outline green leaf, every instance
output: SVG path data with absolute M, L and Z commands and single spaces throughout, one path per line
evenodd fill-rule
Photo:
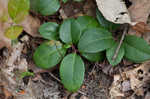
M 43 24 L 42 24 L 39 29 L 39 31 L 43 38 L 50 40 L 58 40 L 58 31 L 59 25 L 56 23 L 52 22 L 48 22 Z
M 100 53 L 82 53 L 82 56 L 88 60 L 92 62 L 96 62 L 101 61 L 104 59 L 104 53 L 102 52 L 98 52 Z
M 14 22 L 17 23 L 18 23 L 24 20 L 24 19 L 28 14 L 30 7 L 30 1 L 28 0 L 9 0 L 8 5 L 8 11 L 9 15 Z
M 86 29 L 97 27 L 99 26 L 99 24 L 96 19 L 90 16 L 79 16 L 77 19 L 78 24 L 79 22 L 80 28 L 82 32 Z
M 39 67 L 44 69 L 48 69 L 55 66 L 55 65 L 59 63 L 64 56 L 66 52 L 66 49 L 62 47 L 64 46 L 58 41 L 49 41 L 51 42 L 44 43 L 39 46 L 36 50 L 33 57 L 35 64 Z
M 116 43 L 109 49 L 107 49 L 106 54 L 108 60 L 111 65 L 114 66 L 121 62 L 122 59 L 125 53 L 124 47 L 122 46 L 121 46 L 117 56 L 115 60 L 112 59 L 115 53 L 118 46 L 118 43 Z
M 31 8 L 32 10 L 45 16 L 54 14 L 55 13 L 59 10 L 60 6 L 59 0 L 43 0 L 45 1 L 41 0 L 30 0 L 31 2 Z
M 21 26 L 19 26 L 15 25 L 17 26 L 12 26 L 7 29 L 6 28 L 5 35 L 6 37 L 12 40 L 17 39 L 20 34 L 22 33 L 23 29 L 23 27 Z
M 127 35 L 129 36 L 126 36 L 124 41 L 125 51 L 125 57 L 130 60 L 136 63 L 144 62 L 145 61 L 150 59 L 150 47 L 148 43 L 143 39 L 135 36 Z
M 104 17 L 98 9 L 97 7 L 96 12 L 96 16 L 100 25 L 104 27 L 102 28 L 104 28 L 110 31 L 117 29 L 120 25 L 119 24 L 115 24 L 105 19 Z
M 105 51 L 104 50 L 109 48 L 113 45 L 114 41 L 111 33 L 104 29 L 100 28 L 91 28 L 93 29 L 89 29 L 85 31 L 83 35 L 82 34 L 80 41 L 79 39 L 78 48 L 80 51 L 80 52 L 91 53 L 96 53 L 101 51 Z
M 61 63 L 60 68 L 60 74 L 61 80 L 65 88 L 69 91 L 74 92 L 78 90 L 82 84 L 84 79 L 84 71 L 85 73 L 84 63 L 80 56 L 76 55 L 78 54 L 72 53 L 74 54 L 70 54 L 65 57 Z
M 21 78 L 23 78 L 27 76 L 34 76 L 34 73 L 29 71 L 25 71 L 27 72 L 22 72 L 21 74 Z
M 65 3 L 69 0 L 61 0 Z
M 80 38 L 81 34 L 80 26 L 75 19 L 68 19 L 64 21 L 60 27 L 59 33 L 60 39 L 64 42 L 68 44 L 71 43 L 77 43 Z

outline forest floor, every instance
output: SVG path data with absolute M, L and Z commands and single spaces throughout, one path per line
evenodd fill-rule
M 37 68 L 33 61 L 32 57 L 35 49 L 45 40 L 39 36 L 32 36 L 37 34 L 29 34 L 24 31 L 19 37 L 19 42 L 10 51 L 7 47 L 3 47 L 0 51 L 0 67 L 1 65 L 0 74 L 0 99 L 112 99 L 150 99 L 150 61 L 140 64 L 135 64 L 124 59 L 117 66 L 113 67 L 110 65 L 106 59 L 102 62 L 93 63 L 88 61 L 84 59 L 86 69 L 84 82 L 79 91 L 75 93 L 71 93 L 66 90 L 61 83 L 59 75 L 59 70 L 57 66 L 49 70 L 44 70 Z M 78 3 L 70 1 L 65 4 L 62 3 L 59 11 L 55 15 L 49 16 L 42 16 L 35 13 L 31 11 L 30 14 L 35 18 L 39 19 L 41 24 L 45 22 L 53 22 L 62 23 L 63 19 L 68 18 L 75 18 L 82 15 L 87 15 L 96 17 L 95 13 L 97 6 L 95 0 L 85 0 L 82 2 Z M 20 80 L 19 75 L 26 69 L 30 70 L 29 71 L 34 73 L 34 76 L 27 76 L 21 79 Z M 115 31 L 114 30 L 114 35 L 116 35 L 123 32 L 121 27 Z M 150 37 L 148 33 L 143 36 L 148 41 Z M 127 5 L 130 5 L 129 1 L 126 0 Z M 133 87 L 137 87 L 134 90 Z

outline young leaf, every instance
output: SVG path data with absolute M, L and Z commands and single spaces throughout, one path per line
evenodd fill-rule
M 23 78 L 27 76 L 34 76 L 34 73 L 29 71 L 25 71 L 27 72 L 22 72 L 20 76 L 22 77 L 20 78 Z
M 24 20 L 24 19 L 28 14 L 30 7 L 30 1 L 28 0 L 9 0 L 8 5 L 8 11 L 9 15 L 14 22 L 17 23 L 18 23 Z
M 104 17 L 98 9 L 97 7 L 96 12 L 96 16 L 98 21 L 101 26 L 104 26 L 102 27 L 110 31 L 117 29 L 119 26 L 119 24 L 115 24 L 105 19 Z
M 58 41 L 49 41 L 51 42 L 44 43 L 39 46 L 36 50 L 33 57 L 35 64 L 39 67 L 44 69 L 48 69 L 54 66 L 59 63 L 64 56 L 66 52 L 66 50 L 67 49 L 63 48 L 62 44 Z
M 118 43 L 116 43 L 109 49 L 107 49 L 106 54 L 108 60 L 111 65 L 114 66 L 118 64 L 118 62 L 119 64 L 122 59 L 124 55 L 125 51 L 124 52 L 124 48 L 125 47 L 121 46 L 118 54 L 115 60 L 113 60 L 113 57 L 118 46 Z
M 8 28 L 5 32 L 5 36 L 10 39 L 12 40 L 17 39 L 20 34 L 22 33 L 23 29 L 23 27 L 21 26 L 12 26 Z
M 81 35 L 80 26 L 75 19 L 68 19 L 64 21 L 60 27 L 59 34 L 61 35 L 59 35 L 61 40 L 66 43 L 68 44 L 71 43 L 77 43 Z
M 125 57 L 130 60 L 136 63 L 144 62 L 145 61 L 150 59 L 150 47 L 148 43 L 143 39 L 135 36 L 127 35 L 129 36 L 126 36 L 124 41 L 125 51 Z
M 88 60 L 92 62 L 96 62 L 101 61 L 104 59 L 104 53 L 102 52 L 98 52 L 100 53 L 82 53 L 82 56 L 86 58 Z
M 111 33 L 106 30 L 102 28 L 91 28 L 93 29 L 89 29 L 85 31 L 83 35 L 82 34 L 80 41 L 79 39 L 78 48 L 81 52 L 90 53 L 96 53 L 104 50 L 109 48 L 113 45 L 114 41 Z
M 79 16 L 77 19 L 78 24 L 79 22 L 80 28 L 82 32 L 86 29 L 97 27 L 99 26 L 99 24 L 96 19 L 90 16 Z
M 70 54 L 66 56 L 65 57 L 61 63 L 60 68 L 60 75 L 62 82 L 63 83 L 65 88 L 70 91 L 73 92 L 77 91 L 79 89 L 83 82 L 84 78 L 84 71 L 85 73 L 84 63 L 80 56 L 79 56 L 75 53 L 71 53 L 73 54 Z
M 43 0 L 45 1 L 41 0 L 30 0 L 31 2 L 31 8 L 33 11 L 37 11 L 36 12 L 41 14 L 45 16 L 54 14 L 55 13 L 59 10 L 60 6 L 59 0 Z
M 58 38 L 58 31 L 59 25 L 56 23 L 52 22 L 49 22 L 42 24 L 39 29 L 39 31 L 43 38 L 50 40 L 57 40 Z

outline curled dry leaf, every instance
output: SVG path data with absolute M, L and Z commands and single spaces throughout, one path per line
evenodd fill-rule
M 143 86 L 144 85 L 150 80 L 150 72 L 149 74 L 150 66 L 150 61 L 148 61 L 142 64 L 138 67 L 134 69 L 130 70 L 126 72 L 126 76 L 130 79 L 131 85 L 131 89 L 134 90 L 137 95 L 144 95 Z
M 118 96 L 124 96 L 124 92 L 131 90 L 133 90 L 135 94 L 139 96 L 143 96 L 144 94 L 144 89 L 145 91 L 144 86 L 147 84 L 149 84 L 150 78 L 150 61 L 148 61 L 144 63 L 135 68 L 131 69 L 127 67 L 123 70 L 126 70 L 119 75 L 114 75 L 114 80 L 110 88 L 110 93 L 111 97 L 115 99 Z
M 13 22 L 12 21 L 9 16 L 8 11 L 8 7 L 7 9 L 8 1 L 10 0 L 0 0 L 0 48 L 5 47 L 3 46 L 10 48 L 11 48 L 11 40 L 5 37 L 4 34 L 6 29 L 11 26 Z M 24 22 L 23 20 L 20 24 L 17 25 L 20 25 L 24 27 L 24 31 L 25 31 L 32 36 L 36 37 L 41 35 L 38 34 L 38 29 L 40 26 L 40 20 L 29 15 L 25 18 Z
M 114 80 L 110 88 L 110 93 L 109 91 L 111 98 L 112 99 L 116 99 L 118 97 L 124 97 L 125 96 L 123 92 L 121 90 L 121 82 L 122 80 L 120 75 L 114 75 Z
M 98 7 L 101 12 L 106 19 L 112 22 L 122 24 L 124 23 L 135 24 L 131 22 L 130 16 L 126 7 L 125 3 L 121 0 L 96 0 Z

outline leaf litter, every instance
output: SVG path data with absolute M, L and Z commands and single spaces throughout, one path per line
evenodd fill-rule
M 144 63 L 135 65 L 125 60 L 117 67 L 106 68 L 110 65 L 106 62 L 96 64 L 87 62 L 86 63 L 87 68 L 86 73 L 86 77 L 84 83 L 79 92 L 73 94 L 66 92 L 60 83 L 48 74 L 48 72 L 54 73 L 54 77 L 59 79 L 58 74 L 57 67 L 53 69 L 45 71 L 35 67 L 35 65 L 32 60 L 32 54 L 35 49 L 43 40 L 39 39 L 39 35 L 37 30 L 43 20 L 39 20 L 38 16 L 34 16 L 29 15 L 20 25 L 24 26 L 24 31 L 27 33 L 23 36 L 21 42 L 14 46 L 11 45 L 11 40 L 7 39 L 4 35 L 4 31 L 11 25 L 12 21 L 8 18 L 9 22 L 5 22 L 5 17 L 7 20 L 7 4 L 8 0 L 0 0 L 0 18 L 2 17 L 1 14 L 5 12 L 6 16 L 3 16 L 3 20 L 0 21 L 0 48 L 4 48 L 0 52 L 1 52 L 0 61 L 1 70 L 0 75 L 0 85 L 5 88 L 0 89 L 4 95 L 2 99 L 6 99 L 13 96 L 17 99 L 47 99 L 45 98 L 52 99 L 66 99 L 70 97 L 70 99 L 110 99 L 110 97 L 117 99 L 119 97 L 124 97 L 130 99 L 137 99 L 138 96 L 143 97 L 139 99 L 149 99 L 150 95 L 149 94 L 149 86 L 148 86 L 150 78 L 149 77 L 149 61 Z M 136 22 L 137 24 L 130 28 L 129 34 L 139 35 L 145 36 L 145 39 L 150 38 L 150 36 L 144 32 L 149 32 L 149 26 L 147 23 L 148 20 L 150 20 L 148 17 L 150 13 L 150 4 L 149 0 L 129 0 L 133 3 L 129 8 L 125 8 L 125 4 L 123 5 L 124 10 L 123 11 L 127 12 L 127 18 L 131 17 L 131 19 L 127 19 L 127 21 L 122 21 L 119 23 L 127 23 Z M 86 14 L 94 16 L 93 12 L 95 11 L 96 5 L 94 0 L 86 0 L 82 3 L 72 3 L 71 1 L 67 3 L 67 6 L 73 8 L 69 9 L 65 8 L 65 5 L 59 10 L 61 19 L 51 19 L 54 21 L 59 21 L 66 18 L 71 17 L 75 17 L 80 16 Z M 18 73 L 21 72 L 26 72 L 29 68 L 35 73 L 35 77 L 31 77 L 27 80 L 28 84 L 25 84 L 23 79 L 17 80 L 19 78 Z M 122 6 L 117 5 L 118 8 L 122 8 Z M 119 14 L 113 14 L 116 15 L 112 18 L 117 18 L 115 17 Z M 112 78 L 114 78 L 113 84 L 112 82 Z M 101 0 L 97 0 L 98 3 Z M 78 10 L 78 6 L 80 6 Z M 107 70 L 103 69 L 107 68 Z

